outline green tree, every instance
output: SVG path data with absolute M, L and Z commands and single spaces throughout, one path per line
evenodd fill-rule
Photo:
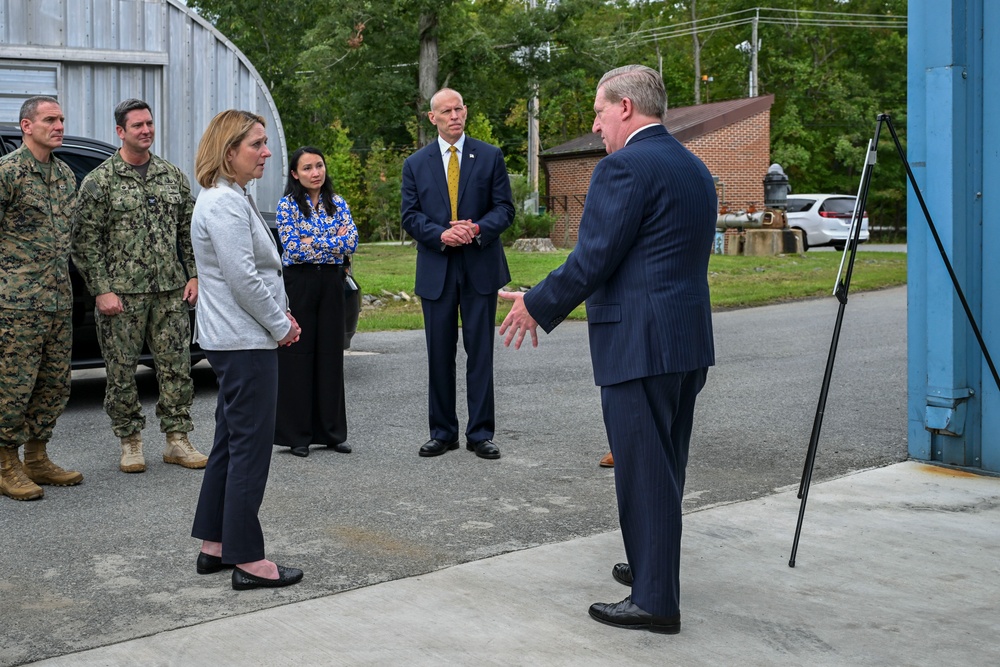
M 350 4 L 341 0 L 188 0 L 248 55 L 273 91 L 291 147 L 312 142 L 328 150 L 339 188 L 352 194 L 352 206 L 371 233 L 385 238 L 398 234 L 388 195 L 391 167 L 419 145 L 421 132 L 434 136 L 426 117 L 427 82 L 459 89 L 470 109 L 470 135 L 487 126 L 491 139 L 503 149 L 512 174 L 526 170 L 527 102 L 537 81 L 542 149 L 590 132 L 595 85 L 605 70 L 628 63 L 641 63 L 662 71 L 671 108 L 694 104 L 697 72 L 714 77 L 708 88 L 698 87 L 703 102 L 739 98 L 748 95 L 749 55 L 740 45 L 750 43 L 751 26 L 731 18 L 751 16 L 757 0 L 679 0 L 669 3 L 646 0 L 563 0 L 530 9 L 521 0 L 364 0 Z M 807 20 L 778 21 L 779 13 L 761 9 L 759 62 L 759 92 L 776 94 L 772 114 L 772 157 L 788 171 L 795 191 L 854 192 L 865 147 L 878 112 L 890 112 L 900 130 L 905 129 L 906 37 L 901 30 L 826 26 Z M 771 6 L 798 11 L 790 18 L 828 17 L 853 13 L 903 16 L 907 0 L 773 0 Z M 905 183 L 894 159 L 886 159 L 878 171 L 868 205 L 874 225 L 905 218 Z M 696 66 L 690 25 L 693 16 L 698 19 L 698 62 Z M 427 75 L 428 60 L 436 51 L 437 74 Z
M 365 193 L 362 200 L 364 215 L 359 231 L 363 238 L 370 240 L 391 240 L 400 239 L 402 234 L 400 212 L 401 200 L 402 164 L 406 156 L 397 150 L 385 147 L 379 138 L 372 145 L 364 165 L 364 179 Z

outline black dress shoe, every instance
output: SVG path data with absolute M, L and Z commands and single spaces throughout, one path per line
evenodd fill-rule
M 234 567 L 232 564 L 224 564 L 220 556 L 214 556 L 203 552 L 199 552 L 196 564 L 197 573 L 202 575 L 215 573 L 225 569 L 230 569 Z
M 290 452 L 294 455 L 300 457 L 309 457 L 309 446 L 296 446 L 290 448 Z
M 420 448 L 419 452 L 419 456 L 424 457 L 428 457 L 439 456 L 447 451 L 457 449 L 459 446 L 458 440 L 447 442 L 435 439 L 431 439 Z
M 352 447 L 346 443 L 340 443 L 332 445 L 328 445 L 328 448 L 340 453 L 348 454 L 352 452 Z
M 278 564 L 278 579 L 272 579 L 262 578 L 246 572 L 238 567 L 234 568 L 232 579 L 232 589 L 237 590 L 247 590 L 257 588 L 272 588 L 288 586 L 299 582 L 303 577 L 303 570 L 285 567 Z
M 632 586 L 633 582 L 633 576 L 630 565 L 627 563 L 618 563 L 613 567 L 612 574 L 613 578 L 618 582 L 626 586 Z
M 467 450 L 474 451 L 479 458 L 488 459 L 499 459 L 501 455 L 499 448 L 490 440 L 484 440 L 477 442 L 467 442 Z
M 630 597 L 627 597 L 619 603 L 594 603 L 589 610 L 590 616 L 600 622 L 611 626 L 628 629 L 648 630 L 655 633 L 670 634 L 677 634 L 680 630 L 680 615 L 669 617 L 655 616 L 643 610 L 633 603 Z

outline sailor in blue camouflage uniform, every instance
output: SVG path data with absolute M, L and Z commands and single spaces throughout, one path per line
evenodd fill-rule
M 136 366 L 145 341 L 155 362 L 159 392 L 156 413 L 166 440 L 163 461 L 195 469 L 204 468 L 208 458 L 193 447 L 187 435 L 194 428 L 190 415 L 194 392 L 190 371 L 190 310 L 197 302 L 198 284 L 190 234 L 193 205 L 188 178 L 178 168 L 149 151 L 156 133 L 149 105 L 141 100 L 127 99 L 115 108 L 116 131 L 123 144 L 118 152 L 85 177 L 81 185 L 74 218 L 73 260 L 95 298 L 98 336 L 107 369 L 107 384 L 104 405 L 122 449 L 119 470 L 132 474 L 145 471 L 141 432 L 145 425 L 135 379 Z
M 77 181 L 69 166 L 51 154 L 63 141 L 64 117 L 57 99 L 39 95 L 26 100 L 20 109 L 21 147 L 0 159 L 0 494 L 20 501 L 42 498 L 42 485 L 72 486 L 84 480 L 80 472 L 63 470 L 48 458 L 47 445 L 58 417 L 62 414 L 70 394 L 72 330 L 72 297 L 68 267 L 71 224 L 70 217 Z M 19 448 L 23 443 L 25 451 L 23 464 L 19 457 Z

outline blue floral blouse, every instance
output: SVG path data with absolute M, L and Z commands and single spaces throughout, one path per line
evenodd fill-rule
M 358 242 L 358 233 L 348 205 L 340 195 L 333 194 L 333 202 L 336 210 L 331 215 L 326 212 L 322 202 L 318 208 L 313 208 L 312 213 L 309 217 L 304 216 L 291 196 L 283 196 L 277 205 L 276 222 L 283 248 L 282 263 L 286 266 L 297 264 L 343 264 L 345 254 L 351 254 L 356 250 Z M 300 241 L 303 236 L 313 238 L 312 242 L 307 244 Z M 338 228 L 346 226 L 346 234 L 338 235 Z M 306 199 L 313 205 L 307 194 Z

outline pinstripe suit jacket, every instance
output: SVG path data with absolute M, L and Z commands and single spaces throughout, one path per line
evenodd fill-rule
M 580 225 L 577 245 L 564 264 L 526 294 L 523 302 L 531 315 L 547 333 L 582 301 L 586 300 L 592 361 L 597 385 L 606 386 L 653 375 L 691 371 L 715 364 L 707 267 L 715 230 L 717 199 L 713 181 L 705 165 L 669 134 L 663 126 L 656 126 L 640 131 L 623 148 L 603 158 L 596 167 L 591 180 Z

